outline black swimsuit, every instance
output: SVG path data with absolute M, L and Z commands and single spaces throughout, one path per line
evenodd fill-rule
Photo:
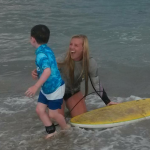
M 66 101 L 75 94 L 79 92 L 80 91 L 76 91 L 74 94 L 70 93 L 65 93 L 63 99 Z

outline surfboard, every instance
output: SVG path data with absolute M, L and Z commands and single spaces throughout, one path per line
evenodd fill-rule
M 77 116 L 71 119 L 70 122 L 73 126 L 85 128 L 108 128 L 118 126 L 135 122 L 146 119 L 150 119 L 150 98 L 146 98 L 148 99 L 143 99 L 125 102 L 120 103 L 116 105 L 107 106 L 97 109 L 93 110 Z

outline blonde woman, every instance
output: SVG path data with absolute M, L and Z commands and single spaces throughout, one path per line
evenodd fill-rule
M 63 116 L 64 114 L 65 103 L 69 110 L 71 110 L 71 117 L 73 117 L 86 112 L 87 111 L 84 96 L 80 90 L 80 87 L 82 80 L 85 80 L 85 95 L 89 94 L 88 93 L 88 78 L 89 76 L 91 80 L 94 88 L 95 88 L 99 95 L 106 105 L 109 105 L 116 104 L 115 102 L 111 102 L 103 88 L 99 83 L 98 68 L 96 61 L 91 57 L 89 57 L 89 51 L 88 40 L 86 36 L 84 35 L 76 35 L 71 38 L 71 39 L 68 51 L 65 55 L 60 56 L 62 57 L 57 58 L 58 67 L 60 71 L 62 77 L 65 82 L 66 88 L 64 98 L 64 102 L 60 110 L 59 111 Z M 32 77 L 36 79 L 36 70 L 32 70 Z M 72 110 L 73 106 L 75 108 Z M 80 102 L 78 101 L 81 100 Z

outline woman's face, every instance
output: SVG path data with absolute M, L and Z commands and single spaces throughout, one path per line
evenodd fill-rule
M 71 57 L 74 61 L 78 61 L 82 60 L 83 54 L 83 40 L 79 38 L 73 38 L 73 40 L 72 38 L 69 46 L 69 49 Z

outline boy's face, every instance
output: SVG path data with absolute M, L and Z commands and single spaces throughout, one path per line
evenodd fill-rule
M 35 38 L 31 36 L 30 39 L 30 41 L 31 45 L 35 47 L 35 42 L 36 42 Z

